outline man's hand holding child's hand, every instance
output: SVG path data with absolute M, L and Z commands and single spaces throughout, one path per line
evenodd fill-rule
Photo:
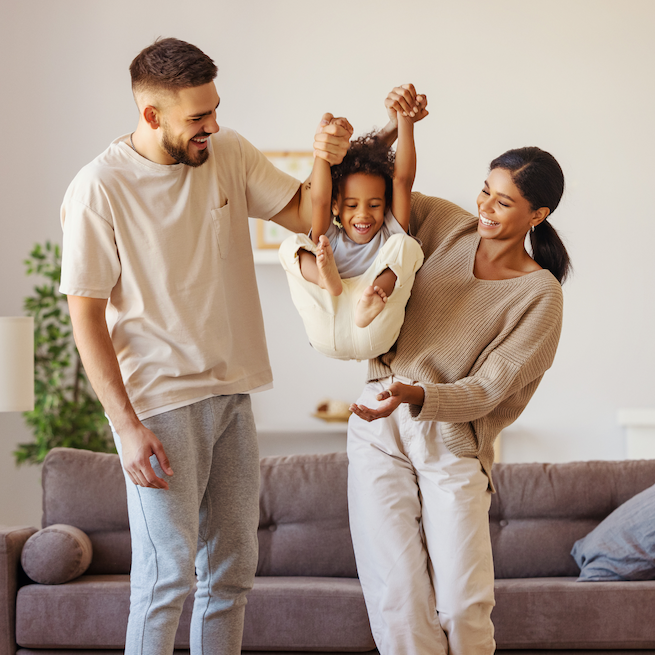
M 330 112 L 323 115 L 315 133 L 314 150 L 314 155 L 326 160 L 331 165 L 335 165 L 340 163 L 348 150 L 350 139 L 353 133 L 353 129 L 347 119 L 342 117 L 335 118 Z

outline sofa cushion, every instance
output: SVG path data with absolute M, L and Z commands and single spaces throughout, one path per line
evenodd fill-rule
M 89 535 L 93 548 L 93 558 L 87 574 L 125 574 L 130 572 L 131 564 L 131 542 L 129 529 L 119 531 L 110 531 L 94 532 Z
M 591 582 L 587 584 L 578 583 L 575 577 L 561 578 L 506 579 L 495 581 L 496 605 L 492 613 L 498 649 L 639 649 L 655 649 L 655 622 L 652 617 L 655 604 L 655 582 Z
M 575 542 L 571 553 L 581 569 L 579 581 L 617 580 L 646 580 L 655 579 L 655 484 L 621 505 L 584 538 Z
M 81 529 L 88 535 L 93 546 L 93 556 L 88 572 L 92 574 L 129 574 L 131 554 L 125 482 L 118 455 L 66 448 L 54 448 L 49 453 L 42 468 L 43 502 L 43 515 L 42 524 L 44 528 L 56 524 L 69 524 Z
M 369 651 L 376 647 L 371 633 L 362 591 L 358 580 L 349 578 L 279 577 L 261 577 L 256 579 L 254 588 L 248 595 L 244 629 L 243 650 L 335 651 Z
M 123 648 L 129 608 L 129 575 L 95 576 L 84 575 L 71 582 L 55 586 L 33 584 L 22 587 L 18 593 L 16 603 L 16 640 L 19 646 L 26 648 L 72 648 L 76 647 L 118 649 Z
M 79 449 L 55 448 L 50 451 L 44 463 L 42 471 L 43 497 L 43 512 L 42 527 L 60 523 L 76 526 L 88 534 L 99 531 L 129 530 L 125 483 L 118 455 L 99 453 Z
M 28 539 L 21 554 L 21 564 L 28 577 L 38 583 L 55 585 L 67 582 L 82 575 L 89 567 L 92 557 L 92 545 L 88 536 L 81 530 L 73 526 L 61 524 L 55 524 L 37 532 Z
M 574 543 L 585 536 L 621 504 L 655 483 L 655 460 L 629 460 L 625 461 L 597 461 L 551 464 L 499 464 L 494 466 L 493 475 L 497 491 L 492 497 L 490 513 L 490 525 L 496 578 L 542 577 L 553 576 L 577 576 L 580 570 L 570 553 Z
M 315 576 L 356 577 L 356 567 L 349 527 L 347 504 L 347 457 L 345 453 L 267 457 L 261 460 L 261 474 L 258 576 Z
M 374 648 L 361 588 L 356 579 L 289 577 L 256 578 L 254 587 L 247 597 L 243 649 L 342 651 L 366 651 Z M 16 642 L 23 648 L 73 648 L 123 649 L 129 609 L 129 575 L 100 576 L 88 575 L 59 586 L 27 585 L 19 590 L 17 601 Z M 193 600 L 192 594 L 186 600 L 176 637 L 176 648 L 189 648 L 189 630 Z

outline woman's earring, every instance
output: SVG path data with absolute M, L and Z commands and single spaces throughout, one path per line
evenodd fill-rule
M 531 232 L 534 233 L 535 231 L 535 227 L 533 224 L 531 227 Z

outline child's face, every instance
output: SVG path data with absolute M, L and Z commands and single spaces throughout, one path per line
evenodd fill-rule
M 344 182 L 337 200 L 333 201 L 333 213 L 338 216 L 348 237 L 356 243 L 361 244 L 368 243 L 380 229 L 384 221 L 385 209 L 385 182 L 382 177 L 359 173 L 348 176 Z

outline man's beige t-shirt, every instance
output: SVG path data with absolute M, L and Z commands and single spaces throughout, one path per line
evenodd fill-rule
M 210 157 L 197 169 L 183 164 L 159 165 L 140 156 L 121 137 L 76 175 L 64 198 L 61 215 L 64 232 L 61 290 L 62 294 L 108 299 L 107 322 L 127 393 L 140 419 L 214 396 L 249 392 L 272 382 L 253 261 L 248 216 L 269 219 L 285 207 L 297 191 L 300 182 L 276 169 L 261 153 L 235 131 L 224 128 L 210 138 Z

